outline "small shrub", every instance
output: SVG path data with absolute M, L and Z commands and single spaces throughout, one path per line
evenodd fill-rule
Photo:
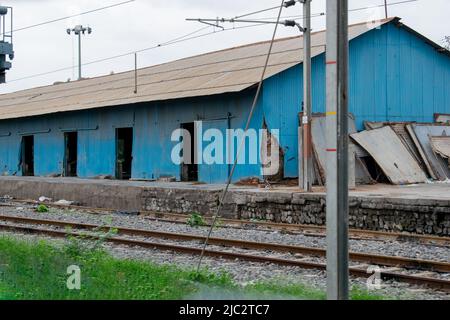
M 89 232 L 81 232 L 77 235 L 71 235 L 71 228 L 67 228 L 66 231 L 68 234 L 67 238 L 68 242 L 65 246 L 65 250 L 68 255 L 72 257 L 78 257 L 82 256 L 87 255 L 101 251 L 103 244 L 110 238 L 118 233 L 118 230 L 114 228 L 110 228 L 107 232 L 104 231 L 104 227 L 100 226 Z
M 192 227 L 204 226 L 205 224 L 205 222 L 202 216 L 198 213 L 192 213 L 187 221 L 187 224 Z
M 45 213 L 49 212 L 49 208 L 46 206 L 42 204 L 41 204 L 37 207 L 36 211 L 40 213 Z

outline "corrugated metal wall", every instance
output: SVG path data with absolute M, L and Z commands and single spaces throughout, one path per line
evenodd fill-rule
M 17 119 L 0 122 L 0 173 L 10 175 L 21 175 L 21 171 L 18 167 L 22 135 L 33 135 L 35 148 L 34 166 L 36 176 L 62 175 L 64 159 L 64 131 L 78 131 L 78 161 L 77 172 L 79 177 L 93 177 L 101 175 L 115 175 L 116 144 L 115 140 L 116 128 L 134 127 L 132 172 L 133 178 L 156 179 L 162 176 L 173 176 L 180 178 L 181 169 L 171 161 L 171 152 L 176 143 L 171 141 L 172 132 L 183 123 L 202 120 L 204 129 L 213 128 L 219 129 L 225 138 L 227 128 L 243 128 L 247 117 L 254 93 L 253 89 L 240 94 L 226 95 L 168 102 L 164 102 L 75 112 L 25 119 Z M 208 183 L 224 182 L 228 176 L 229 168 L 228 164 L 207 165 L 202 163 L 199 167 L 199 180 Z M 236 171 L 236 179 L 259 175 L 259 165 L 240 165 Z M 257 112 L 252 124 L 256 128 L 262 128 L 262 114 Z M 228 123 L 228 114 L 232 115 Z
M 180 177 L 180 167 L 171 162 L 171 150 L 176 143 L 170 141 L 171 133 L 183 123 L 203 120 L 204 129 L 213 128 L 219 129 L 224 135 L 227 128 L 244 128 L 254 93 L 253 89 L 242 93 L 163 102 L 76 112 L 25 119 L 8 120 L 0 122 L 0 173 L 21 175 L 18 169 L 21 134 L 33 134 L 35 138 L 35 175 L 44 176 L 63 173 L 64 155 L 64 130 L 78 130 L 78 176 L 85 177 L 115 174 L 115 128 L 134 127 L 132 178 L 155 179 L 163 175 Z M 450 113 L 450 58 L 437 52 L 434 48 L 407 31 L 391 23 L 378 30 L 371 31 L 352 41 L 350 47 L 350 110 L 355 116 L 358 129 L 363 129 L 363 121 L 433 121 L 433 113 Z M 280 129 L 280 142 L 285 154 L 285 177 L 298 177 L 297 116 L 301 109 L 302 93 L 302 66 L 298 65 L 265 81 L 261 98 L 251 125 L 256 131 L 262 127 L 264 117 L 269 129 Z M 323 54 L 313 59 L 313 107 L 315 112 L 325 112 L 325 63 Z M 230 168 L 228 164 L 212 165 L 200 164 L 199 169 L 199 180 L 208 183 L 221 183 L 225 181 Z M 239 165 L 236 170 L 235 179 L 261 175 L 259 165 Z M 228 123 L 229 112 L 231 117 Z
M 349 56 L 350 70 L 349 107 L 356 119 L 357 130 L 363 130 L 363 121 L 405 121 L 432 122 L 434 113 L 450 113 L 450 57 L 438 52 L 433 47 L 406 30 L 391 23 L 367 33 L 351 41 Z M 294 115 L 301 111 L 301 101 L 303 100 L 302 79 L 303 70 L 301 64 L 265 81 L 264 92 L 264 112 L 270 125 L 282 128 L 282 145 L 287 155 L 286 162 L 286 177 L 298 177 L 297 134 L 296 127 L 299 121 Z M 325 112 L 325 53 L 313 59 L 312 73 L 313 107 L 314 112 Z

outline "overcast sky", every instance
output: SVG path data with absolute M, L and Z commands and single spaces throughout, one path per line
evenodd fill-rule
M 146 48 L 177 38 L 205 26 L 195 22 L 187 22 L 184 18 L 232 17 L 249 12 L 279 5 L 280 0 L 259 0 L 255 1 L 229 0 L 136 0 L 131 3 L 75 18 L 17 32 L 14 35 L 15 57 L 12 68 L 7 74 L 8 83 L 0 85 L 0 93 L 10 92 L 76 78 L 77 44 L 75 37 L 67 35 L 66 29 L 80 23 L 93 28 L 93 33 L 83 37 L 83 63 Z M 253 42 L 270 39 L 273 29 L 272 24 L 262 26 L 216 33 L 208 36 L 144 52 L 139 54 L 139 68 L 197 54 Z M 125 1 L 126 0 L 0 0 L 0 5 L 14 6 L 14 25 L 15 29 Z M 389 7 L 389 16 L 400 16 L 403 22 L 441 45 L 445 36 L 450 34 L 450 0 L 419 0 L 418 1 Z M 124 57 L 83 67 L 83 77 L 92 77 L 132 69 L 134 65 L 134 57 L 131 55 Z M 350 24 L 384 17 L 384 8 L 350 12 Z M 358 8 L 382 4 L 384 0 L 349 0 L 349 8 Z M 24 80 L 13 80 L 49 71 L 73 66 L 74 68 L 56 73 Z M 326 0 L 313 0 L 312 5 L 312 13 L 324 13 Z M 313 29 L 320 30 L 325 28 L 325 16 L 312 18 Z M 277 37 L 297 35 L 298 29 L 281 27 Z M 284 10 L 283 15 L 302 15 L 301 5 Z M 248 18 L 275 17 L 278 11 L 274 10 Z M 213 31 L 212 27 L 197 34 L 207 33 Z M 389 2 L 397 2 L 401 0 L 389 0 Z M 233 27 L 229 24 L 225 27 Z

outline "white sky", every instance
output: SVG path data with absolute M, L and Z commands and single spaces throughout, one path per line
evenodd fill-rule
M 185 18 L 200 18 L 231 17 L 253 11 L 279 5 L 280 0 L 261 0 L 253 1 L 245 0 L 137 0 L 131 3 L 76 18 L 14 33 L 15 57 L 12 68 L 7 74 L 8 83 L 0 85 L 0 93 L 4 93 L 76 78 L 77 44 L 75 37 L 67 35 L 66 29 L 80 23 L 93 27 L 93 33 L 83 37 L 83 63 L 153 46 L 192 32 L 204 26 L 196 22 L 186 22 Z M 258 27 L 217 33 L 209 36 L 144 52 L 139 54 L 139 68 L 197 54 L 253 42 L 270 39 L 274 25 L 265 25 Z M 14 7 L 14 29 L 117 3 L 124 0 L 0 0 L 0 4 Z M 416 2 L 397 5 L 389 7 L 389 16 L 400 16 L 404 23 L 440 44 L 445 36 L 450 34 L 450 0 L 420 0 Z M 83 67 L 83 77 L 92 77 L 127 70 L 134 68 L 134 56 L 125 57 Z M 350 24 L 384 17 L 384 8 L 350 12 Z M 349 8 L 358 8 L 382 4 L 384 0 L 349 0 Z M 44 72 L 71 66 L 76 66 L 71 70 L 63 71 L 49 75 L 18 81 L 13 80 Z M 326 0 L 312 0 L 312 13 L 324 12 Z M 298 35 L 298 29 L 280 27 L 278 37 Z M 325 28 L 325 17 L 312 18 L 313 29 L 320 30 Z M 302 15 L 301 5 L 284 10 L 283 15 Z M 250 17 L 248 18 L 276 17 L 277 11 L 275 10 Z M 397 2 L 400 0 L 389 0 L 389 2 Z M 211 28 L 201 32 L 210 32 Z

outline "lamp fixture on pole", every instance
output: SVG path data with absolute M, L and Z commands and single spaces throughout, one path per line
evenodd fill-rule
M 81 73 L 82 64 L 81 59 L 82 61 L 81 39 L 81 35 L 83 34 L 91 34 L 92 32 L 92 28 L 90 27 L 83 27 L 82 25 L 78 25 L 71 29 L 69 28 L 66 30 L 68 35 L 71 35 L 73 32 L 77 37 L 78 35 L 78 52 L 79 56 L 78 71 L 78 80 L 82 80 L 82 71 Z

